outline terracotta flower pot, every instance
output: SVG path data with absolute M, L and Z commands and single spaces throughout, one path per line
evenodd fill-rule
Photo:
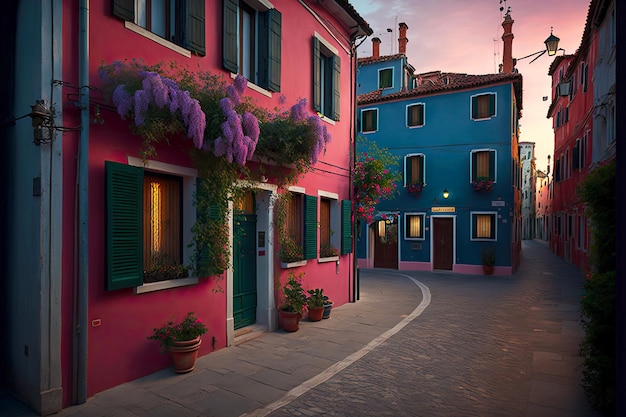
M 195 366 L 195 362 L 197 358 L 201 340 L 200 335 L 196 338 L 188 341 L 177 341 L 171 346 L 168 349 L 173 360 L 174 366 L 175 373 L 187 373 L 193 371 Z
M 279 310 L 279 326 L 284 330 L 290 332 L 296 332 L 299 328 L 299 322 L 302 316 L 300 313 L 294 312 L 290 312 L 282 310 Z
M 323 306 L 321 307 L 309 307 L 308 310 L 308 316 L 310 321 L 321 321 L 323 316 L 324 311 L 324 307 Z
M 494 266 L 490 265 L 483 265 L 483 270 L 485 275 L 492 275 L 494 272 Z

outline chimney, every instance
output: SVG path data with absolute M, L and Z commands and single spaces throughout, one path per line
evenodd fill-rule
M 401 54 L 406 54 L 406 46 L 408 42 L 408 40 L 406 36 L 406 32 L 408 28 L 407 24 L 403 22 L 399 24 L 399 36 L 398 40 L 399 44 L 399 51 L 397 51 Z
M 501 72 L 506 73 L 510 73 L 514 72 L 514 61 L 512 55 L 512 44 L 514 36 L 512 32 L 512 26 L 514 21 L 511 17 L 508 11 L 502 24 L 504 31 L 502 38 L 504 44 L 503 53 L 503 60 L 501 70 Z
M 380 55 L 380 45 L 381 41 L 378 37 L 374 37 L 372 40 L 372 46 L 373 50 L 372 55 L 373 58 L 378 58 Z

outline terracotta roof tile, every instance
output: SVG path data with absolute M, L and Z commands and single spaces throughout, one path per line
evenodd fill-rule
M 357 101 L 358 105 L 363 105 L 422 96 L 457 91 L 506 82 L 512 82 L 516 84 L 516 94 L 518 97 L 519 108 L 521 109 L 521 91 L 522 75 L 518 73 L 506 73 L 479 75 L 471 75 L 456 73 L 444 73 L 437 71 L 430 72 L 417 75 L 418 79 L 422 79 L 418 87 L 410 90 L 406 90 L 382 96 L 382 90 L 377 90 L 357 96 Z

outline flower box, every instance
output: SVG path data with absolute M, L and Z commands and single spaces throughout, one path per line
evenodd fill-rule
M 491 179 L 486 177 L 479 177 L 474 182 L 473 180 L 471 184 L 475 192 L 488 192 L 492 190 L 494 182 L 495 181 Z
M 424 185 L 423 183 L 412 183 L 406 185 L 405 188 L 407 192 L 415 196 L 419 196 L 420 194 L 423 189 Z

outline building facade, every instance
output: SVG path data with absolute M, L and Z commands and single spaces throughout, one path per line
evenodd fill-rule
M 346 1 L 224 0 L 161 3 L 113 0 L 34 1 L 22 0 L 8 6 L 2 19 L 6 42 L 1 51 L 6 65 L 2 71 L 11 88 L 2 107 L 8 143 L 2 158 L 3 175 L 2 298 L 1 386 L 42 415 L 49 415 L 101 391 L 170 366 L 169 357 L 160 354 L 158 343 L 147 339 L 157 327 L 192 310 L 208 327 L 199 355 L 205 355 L 234 344 L 237 330 L 253 324 L 268 332 L 276 329 L 281 285 L 291 273 L 303 275 L 304 288 L 323 288 L 337 306 L 354 300 L 355 276 L 353 267 L 350 176 L 354 126 L 356 42 L 372 31 L 352 6 Z M 294 175 L 293 165 L 279 163 L 281 156 L 266 150 L 274 146 L 292 147 L 293 136 L 278 137 L 284 142 L 264 143 L 263 119 L 253 119 L 240 105 L 271 116 L 276 108 L 292 110 L 316 139 L 302 175 Z M 198 221 L 227 233 L 224 247 L 232 262 L 210 273 L 195 272 L 205 252 L 193 253 Z M 233 187 L 244 190 L 232 200 L 202 193 L 200 185 L 218 181 L 218 177 L 202 178 L 203 169 L 193 157 L 211 151 L 211 160 L 229 171 L 236 163 L 242 166 Z M 285 241 L 274 225 L 278 199 L 287 192 L 291 196 L 284 228 L 301 253 L 298 262 L 282 262 L 278 255 Z M 185 87 L 199 84 L 224 86 L 213 113 Z M 157 123 L 172 134 L 145 153 L 146 128 Z M 126 74 L 131 78 L 111 98 L 104 93 L 108 79 Z M 200 204 L 210 198 L 227 208 L 224 217 L 213 217 L 213 207 Z M 157 276 L 161 265 L 185 270 L 178 276 Z M 134 96 L 126 96 L 134 81 Z
M 521 210 L 522 216 L 522 239 L 533 239 L 535 235 L 535 216 L 536 208 L 535 193 L 536 177 L 537 175 L 535 163 L 536 159 L 534 154 L 535 142 L 520 142 L 519 148 L 521 167 L 521 190 L 522 206 Z
M 418 75 L 406 60 L 407 24 L 399 23 L 399 55 L 380 56 L 380 39 L 373 38 L 373 56 L 358 60 L 358 130 L 360 135 L 381 148 L 387 148 L 400 162 L 402 181 L 399 185 L 399 196 L 378 204 L 373 223 L 360 225 L 357 248 L 359 266 L 406 270 L 445 270 L 464 273 L 483 274 L 482 254 L 495 250 L 495 274 L 511 274 L 519 265 L 521 245 L 521 192 L 518 129 L 522 106 L 522 76 L 513 71 L 512 59 L 509 52 L 508 72 L 484 75 L 472 75 L 435 71 Z M 512 37 L 505 36 L 505 48 L 511 48 Z

